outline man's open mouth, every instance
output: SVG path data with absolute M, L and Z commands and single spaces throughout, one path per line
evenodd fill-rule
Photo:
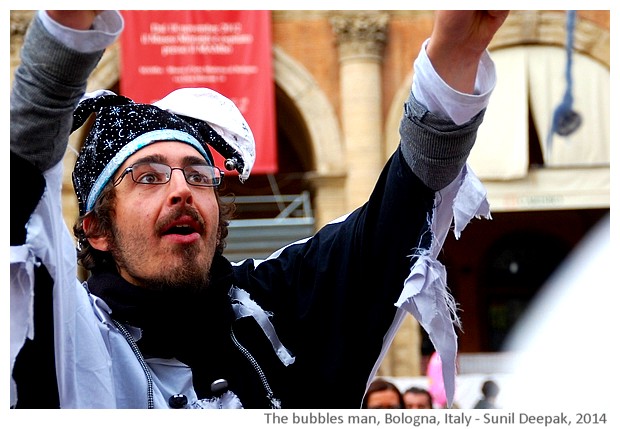
M 202 225 L 196 220 L 193 217 L 185 215 L 169 223 L 162 228 L 161 235 L 180 235 L 185 236 L 190 235 L 194 233 L 198 233 L 200 234 L 203 230 Z

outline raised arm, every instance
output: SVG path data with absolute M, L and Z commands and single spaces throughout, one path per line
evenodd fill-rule
M 10 105 L 10 120 L 11 152 L 33 165 L 40 171 L 45 171 L 60 161 L 64 155 L 71 127 L 73 110 L 86 88 L 87 79 L 97 64 L 106 46 L 114 41 L 122 28 L 122 19 L 117 12 L 109 11 L 103 14 L 98 11 L 40 11 L 35 16 L 27 34 L 21 54 L 22 62 L 16 70 Z
M 485 11 L 436 11 L 432 35 L 423 45 L 414 65 L 415 70 L 411 96 L 405 107 L 405 117 L 401 125 L 401 148 L 408 163 L 414 172 L 430 189 L 439 190 L 451 183 L 464 165 L 475 140 L 477 129 L 482 120 L 482 111 L 486 108 L 495 84 L 495 68 L 489 56 L 485 51 L 494 34 L 506 18 L 508 12 L 489 13 Z M 446 133 L 450 133 L 452 137 L 448 139 Z
M 427 53 L 435 69 L 445 82 L 454 89 L 464 93 L 473 94 L 478 65 L 483 54 L 496 32 L 503 23 L 508 15 L 509 11 L 482 11 L 461 10 L 457 11 L 436 11 L 435 21 L 430 41 L 427 47 Z

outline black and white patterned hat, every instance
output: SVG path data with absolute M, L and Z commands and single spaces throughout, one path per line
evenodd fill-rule
M 79 205 L 79 214 L 83 215 L 92 209 L 105 186 L 128 157 L 149 144 L 160 141 L 176 141 L 192 145 L 213 166 L 213 158 L 209 148 L 209 144 L 225 157 L 228 169 L 238 169 L 241 181 L 247 178 L 254 160 L 254 140 L 247 124 L 236 108 L 234 114 L 227 117 L 221 125 L 221 130 L 228 130 L 240 120 L 248 131 L 244 144 L 252 148 L 248 152 L 238 151 L 239 138 L 235 135 L 231 146 L 228 135 L 216 132 L 212 126 L 200 117 L 196 118 L 174 113 L 166 106 L 159 107 L 154 104 L 139 104 L 126 97 L 117 95 L 110 91 L 99 91 L 87 95 L 81 100 L 74 113 L 73 131 L 81 127 L 93 112 L 96 116 L 78 157 L 73 174 L 73 182 Z M 193 107 L 204 116 L 214 116 L 204 112 L 217 110 L 221 116 L 221 109 L 204 101 L 204 97 L 196 98 L 195 91 L 177 100 L 182 103 L 197 99 L 204 105 Z M 229 107 L 232 102 L 219 94 L 207 89 L 221 103 L 223 98 Z M 206 89 L 199 89 L 200 93 Z

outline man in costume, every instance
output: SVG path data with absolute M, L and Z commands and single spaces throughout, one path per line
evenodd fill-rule
M 436 257 L 449 229 L 459 234 L 472 216 L 489 215 L 483 188 L 465 164 L 495 81 L 494 67 L 485 48 L 507 16 L 507 11 L 438 11 L 432 36 L 424 44 L 415 63 L 415 77 L 401 124 L 401 143 L 385 167 L 367 204 L 321 229 L 314 236 L 281 249 L 265 260 L 247 260 L 234 265 L 222 255 L 227 231 L 227 211 L 217 192 L 223 173 L 213 165 L 211 147 L 225 156 L 245 180 L 255 159 L 252 133 L 241 115 L 230 101 L 209 89 L 181 89 L 148 106 L 104 90 L 84 95 L 86 81 L 104 51 L 118 36 L 124 23 L 118 11 L 41 11 L 36 14 L 25 39 L 11 97 L 11 407 L 120 408 L 358 408 L 406 311 L 412 313 L 427 331 L 442 357 L 447 394 L 452 399 L 456 345 L 454 306 L 445 287 L 445 272 Z M 63 224 L 61 201 L 62 161 L 70 133 L 94 114 L 95 118 L 72 173 L 81 213 L 75 227 L 79 262 L 91 272 L 86 282 L 78 282 L 74 242 Z

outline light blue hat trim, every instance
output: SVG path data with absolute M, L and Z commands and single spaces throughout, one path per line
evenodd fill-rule
M 178 141 L 192 145 L 210 164 L 209 156 L 200 142 L 191 135 L 185 132 L 177 130 L 154 130 L 141 135 L 124 146 L 119 151 L 105 167 L 93 185 L 89 194 L 85 210 L 87 212 L 91 210 L 106 184 L 117 170 L 125 161 L 129 157 L 136 152 L 152 143 L 163 141 Z

